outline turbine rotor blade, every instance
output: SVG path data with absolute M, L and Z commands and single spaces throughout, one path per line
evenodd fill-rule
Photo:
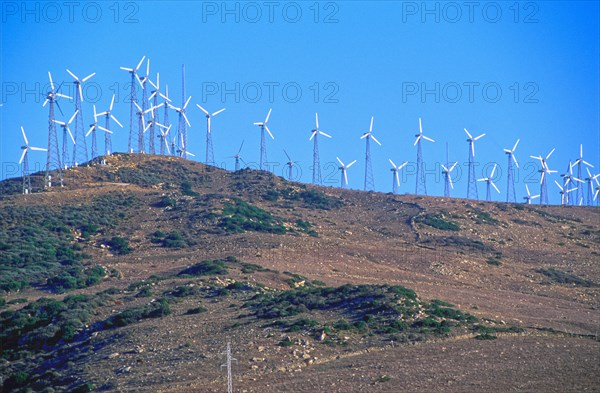
M 378 144 L 381 146 L 382 144 L 372 135 L 371 134 L 371 139 L 372 139 Z
M 512 150 L 513 154 L 516 149 L 518 144 L 519 144 L 520 140 L 520 139 L 517 139 L 517 140 Z
M 397 167 L 394 162 L 390 159 L 389 160 L 389 161 L 395 170 Z
M 212 113 L 211 117 L 212 115 L 213 117 L 221 113 L 227 109 L 225 108 L 223 108 L 213 113 Z
M 315 117 L 316 124 L 316 128 L 318 131 L 319 127 L 318 112 L 316 112 Z
M 28 148 L 27 147 L 23 149 L 23 152 L 19 161 L 19 163 L 20 165 L 23 161 L 27 152 Z
M 374 117 L 372 116 L 369 129 L 369 133 L 371 133 L 372 132 L 373 124 Z
M 95 72 L 91 74 L 81 80 L 82 83 L 86 82 L 88 80 L 96 74 Z
M 337 161 L 341 164 L 340 165 L 344 166 L 344 163 L 338 158 L 340 157 L 336 157 Z
M 266 124 L 268 122 L 272 109 L 273 108 L 270 108 L 268 113 L 265 119 L 264 123 Z
M 202 111 L 208 116 L 210 115 L 208 111 L 204 108 L 198 104 L 196 104 L 198 108 Z
M 422 138 L 431 142 L 435 142 L 434 140 L 426 136 L 422 135 Z
M 331 138 L 332 138 L 332 136 L 324 132 L 320 131 L 318 131 L 319 133 L 320 134 L 326 137 Z
M 496 185 L 495 186 L 494 182 L 490 181 L 490 183 L 495 189 L 499 194 L 500 192 L 500 191 Z
M 271 137 L 273 139 L 275 139 L 273 135 L 266 124 L 264 126 L 265 129 Z
M 357 162 L 357 160 L 355 160 L 353 161 L 346 166 L 346 170 L 347 169 Z
M 115 116 L 111 114 L 110 116 L 122 129 L 123 127 L 123 125 L 115 118 L 117 117 L 113 117 Z
M 136 67 L 135 70 L 137 72 L 141 66 L 145 58 L 145 55 L 144 55 Z
M 466 128 L 464 128 L 465 133 L 466 133 L 469 138 L 469 139 L 473 139 L 472 135 L 470 134 Z
M 30 144 L 29 143 L 25 133 L 23 125 L 22 127 L 21 125 L 21 129 L 24 140 L 26 145 Z

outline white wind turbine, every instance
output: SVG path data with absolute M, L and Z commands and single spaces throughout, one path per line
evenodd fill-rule
M 444 176 L 445 182 L 445 186 L 444 193 L 445 197 L 450 197 L 450 190 L 453 189 L 453 183 L 451 175 L 452 170 L 453 171 L 457 164 L 457 162 L 456 162 L 449 168 L 442 164 L 440 164 L 442 168 L 442 173 Z
M 65 70 L 73 77 L 73 79 L 79 94 L 76 94 L 75 106 L 77 111 L 77 115 L 75 119 L 74 128 L 74 138 L 76 143 L 79 139 L 79 143 L 74 144 L 73 153 L 73 160 L 75 163 L 88 161 L 88 157 L 87 144 L 85 138 L 85 134 L 82 109 L 83 100 L 84 102 L 82 85 L 97 73 L 94 72 L 82 79 L 78 78 L 75 74 L 68 69 Z
M 137 73 L 142 64 L 145 59 L 145 54 L 139 62 L 135 68 L 120 67 L 120 69 L 128 72 L 131 76 L 130 105 L 130 129 L 128 143 L 128 147 L 127 151 L 130 152 L 132 151 L 132 138 L 134 138 L 134 114 L 135 116 L 134 103 L 137 102 L 135 81 L 137 81 L 141 88 L 143 88 L 142 83 Z M 139 134 L 141 134 L 143 129 L 138 131 L 138 140 L 139 138 Z M 140 150 L 140 146 L 138 146 L 138 150 Z
M 468 137 L 467 141 L 469 145 L 468 175 L 468 183 L 467 198 L 474 199 L 478 200 L 478 194 L 476 178 L 475 173 L 475 164 L 474 160 L 475 154 L 474 142 L 480 139 L 486 135 L 485 133 L 480 135 L 474 138 L 465 127 L 464 130 Z
M 425 178 L 424 165 L 422 155 L 421 141 L 426 140 L 431 142 L 435 142 L 434 140 L 428 137 L 423 134 L 422 125 L 422 120 L 423 119 L 419 118 L 419 133 L 415 135 L 416 139 L 413 145 L 417 146 L 417 162 L 416 181 L 415 194 L 420 194 L 420 190 L 425 195 L 427 195 L 426 183 Z
M 286 153 L 285 149 L 283 150 L 288 159 L 288 161 L 286 164 L 287 167 L 288 165 L 288 180 L 290 180 L 291 181 L 293 177 L 293 166 L 294 166 L 296 162 L 292 161 L 292 160 L 287 152 Z
M 569 198 L 568 194 L 577 189 L 576 188 L 576 187 L 569 189 L 565 190 L 555 179 L 555 183 L 560 190 L 559 193 L 561 196 L 561 205 L 567 205 L 568 203 Z
M 540 204 L 548 204 L 547 178 L 550 174 L 558 172 L 555 170 L 550 170 L 547 164 L 547 161 L 556 149 L 554 147 L 550 152 L 545 158 L 541 156 L 529 156 L 532 158 L 539 160 L 541 164 L 541 169 L 538 171 L 541 173 L 540 184 Z
M 393 176 L 392 182 L 393 186 L 393 191 L 392 189 L 393 194 L 397 194 L 398 192 L 398 188 L 400 184 L 400 181 L 398 173 L 403 167 L 407 165 L 408 161 L 406 161 L 402 164 L 398 166 L 390 159 L 389 160 L 389 161 L 392 166 L 393 167 L 389 170 L 392 172 Z
M 321 172 L 319 151 L 318 142 L 318 136 L 322 135 L 328 138 L 332 138 L 328 133 L 323 132 L 319 129 L 319 125 L 318 112 L 315 115 L 315 129 L 311 130 L 311 135 L 308 141 L 313 140 L 313 157 L 312 180 L 312 184 L 322 184 Z
M 494 174 L 497 166 L 495 163 L 491 173 L 488 177 L 477 179 L 477 181 L 485 181 L 486 183 L 486 201 L 491 201 L 491 186 L 499 193 L 501 192 L 500 191 L 497 187 L 493 181 Z
M 181 135 L 181 147 L 177 152 L 181 158 L 182 157 L 185 155 L 195 157 L 195 155 L 187 150 L 185 145 L 185 141 L 183 137 L 183 135 Z
M 89 129 L 85 136 L 88 137 L 91 133 L 92 137 L 92 159 L 94 159 L 97 155 L 96 129 L 98 129 L 106 133 L 107 134 L 112 134 L 112 131 L 104 127 L 97 124 L 98 122 L 97 117 L 100 115 L 96 113 L 96 108 L 94 104 L 93 108 L 94 112 L 94 123 L 91 124 Z
M 20 159 L 19 164 L 24 164 L 22 169 L 23 173 L 22 177 L 23 181 L 23 194 L 29 194 L 31 191 L 31 182 L 29 174 L 28 152 L 29 150 L 38 151 L 47 151 L 47 149 L 36 147 L 30 146 L 24 130 L 24 126 L 21 126 L 22 135 L 25 143 L 21 148 L 23 152 Z
M 371 139 L 381 146 L 381 144 L 372 134 L 374 117 L 372 116 L 370 124 L 369 131 L 364 133 L 359 139 L 365 139 L 366 143 L 365 158 L 365 168 L 364 189 L 365 191 L 374 189 L 374 178 L 372 168 L 371 156 L 370 149 L 370 141 Z
M 593 169 L 593 165 L 583 159 L 583 153 L 582 144 L 580 144 L 580 153 L 578 159 L 572 164 L 572 168 L 573 167 L 577 166 L 577 178 L 582 179 L 583 174 L 582 171 L 583 167 L 582 164 Z M 584 191 L 583 190 L 583 183 L 577 184 L 577 189 L 576 198 L 579 204 L 582 204 Z
M 109 108 L 107 111 L 96 114 L 99 116 L 105 115 L 105 129 L 111 129 L 110 124 L 110 119 L 114 120 L 122 129 L 124 127 L 112 113 L 113 108 L 115 99 L 115 95 L 113 94 Z M 112 148 L 111 133 L 105 132 L 105 155 L 107 156 L 112 153 Z
M 178 151 L 182 151 L 181 152 L 180 156 L 186 158 L 187 154 L 186 153 L 186 137 L 184 128 L 186 123 L 188 127 L 192 127 L 186 114 L 186 109 L 192 97 L 193 96 L 189 96 L 182 107 L 176 107 L 170 104 L 167 104 L 179 114 L 179 123 L 177 140 L 181 143 L 179 147 Z
M 259 170 L 265 170 L 266 166 L 267 156 L 266 146 L 265 133 L 265 129 L 273 140 L 274 137 L 267 125 L 272 109 L 271 107 L 264 121 L 260 122 L 254 122 L 253 124 L 260 127 L 261 133 L 260 156 Z
M 204 112 L 207 119 L 206 145 L 206 153 L 205 164 L 208 165 L 210 164 L 214 165 L 215 163 L 214 156 L 212 135 L 211 126 L 211 118 L 226 110 L 226 108 L 223 108 L 211 114 L 204 108 L 198 104 L 196 104 L 201 111 Z
M 513 161 L 515 165 L 518 169 L 519 167 L 517 160 L 514 153 L 520 141 L 518 138 L 512 149 L 504 149 L 505 155 L 506 153 L 508 157 L 508 161 L 507 180 L 508 178 L 507 187 L 507 197 L 506 202 L 511 202 L 516 203 L 516 196 L 514 184 Z
M 171 152 L 168 145 L 167 136 L 172 126 L 173 125 L 169 125 L 166 129 L 165 131 L 159 129 L 159 133 L 158 137 L 160 141 L 160 153 L 161 155 L 165 155 L 165 150 L 167 151 L 170 156 Z
M 531 200 L 537 198 L 541 196 L 539 194 L 537 195 L 532 196 L 530 193 L 530 191 L 527 184 L 525 186 L 526 188 L 527 194 L 528 195 L 523 198 L 526 202 L 524 203 L 529 204 L 531 204 Z
M 598 182 L 598 178 L 600 174 L 592 175 L 589 169 L 586 166 L 586 170 L 589 176 L 583 179 L 587 184 L 587 205 L 589 206 L 593 206 L 593 200 L 595 199 L 593 196 L 594 192 L 594 188 L 593 184 L 594 180 L 597 184 Z
M 338 158 L 340 157 L 336 157 L 337 161 L 339 162 L 341 166 L 339 168 L 341 172 L 341 188 L 346 188 L 348 184 L 348 180 L 346 171 L 349 168 L 354 164 L 355 164 L 357 160 L 353 160 L 353 161 L 346 165 Z
M 229 158 L 235 158 L 235 171 L 239 171 L 240 169 L 240 161 L 243 162 L 245 162 L 244 161 L 241 156 L 241 152 L 244 142 L 243 140 L 238 151 L 235 155 L 228 157 Z
M 62 136 L 63 140 L 63 144 L 62 149 L 63 158 L 62 162 L 66 170 L 68 166 L 68 142 L 67 133 L 75 146 L 76 142 L 72 133 L 69 126 L 74 120 L 79 110 L 76 110 L 70 119 L 66 122 L 60 121 L 53 119 L 52 121 L 57 124 L 61 126 L 63 130 L 63 134 Z

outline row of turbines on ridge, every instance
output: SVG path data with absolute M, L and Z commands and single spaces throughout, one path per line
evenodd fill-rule
M 122 125 L 112 112 L 115 100 L 114 94 L 106 112 L 97 112 L 94 104 L 94 121 L 85 132 L 82 107 L 83 100 L 82 85 L 96 74 L 91 74 L 81 79 L 67 68 L 75 86 L 75 111 L 66 122 L 55 119 L 55 105 L 63 114 L 58 98 L 73 99 L 59 92 L 63 84 L 56 86 L 49 71 L 50 89 L 42 106 L 49 105 L 48 140 L 47 148 L 30 146 L 23 126 L 21 131 L 25 143 L 19 164 L 23 164 L 23 194 L 31 193 L 28 159 L 28 150 L 47 152 L 46 169 L 44 187 L 52 187 L 51 171 L 57 171 L 60 185 L 64 185 L 61 171 L 89 160 L 86 138 L 91 136 L 91 159 L 99 158 L 97 133 L 104 132 L 104 156 L 112 154 L 112 120 L 123 129 Z M 182 66 L 182 104 L 179 108 L 173 105 L 166 85 L 164 93 L 160 90 L 160 77 L 157 72 L 155 83 L 150 78 L 150 59 L 146 64 L 146 74 L 140 77 L 139 71 L 147 57 L 143 56 L 135 67 L 119 67 L 131 75 L 129 136 L 127 150 L 132 153 L 167 154 L 186 158 L 195 155 L 187 150 L 187 127 L 191 127 L 186 111 L 192 97 L 185 94 L 185 66 Z M 569 162 L 566 172 L 561 174 L 562 184 L 555 180 L 561 196 L 561 205 L 592 205 L 599 202 L 600 174 L 592 175 L 589 169 L 594 166 L 583 159 L 583 149 L 580 144 L 579 156 L 573 163 Z M 484 137 L 485 133 L 475 137 L 465 128 L 469 148 L 467 198 L 478 199 L 477 182 L 484 182 L 486 186 L 486 201 L 492 201 L 492 189 L 501 193 L 494 181 L 496 164 L 488 176 L 477 179 L 475 175 L 475 142 Z M 558 171 L 549 169 L 548 161 L 555 149 L 545 156 L 530 156 L 540 162 L 540 193 L 532 196 L 527 184 L 524 200 L 527 204 L 539 197 L 539 204 L 548 204 L 548 177 Z M 417 149 L 415 194 L 427 195 L 422 149 L 422 141 L 436 142 L 423 133 L 422 121 L 419 117 L 419 130 L 414 143 Z M 322 184 L 321 169 L 318 140 L 320 136 L 331 138 L 333 137 L 319 128 L 318 112 L 315 116 L 315 126 L 309 138 L 313 143 L 312 184 Z M 373 116 L 369 128 L 360 138 L 366 140 L 364 190 L 374 190 L 374 179 L 371 158 L 371 141 L 381 145 L 373 134 Z M 514 182 L 514 167 L 519 167 L 515 152 L 520 140 L 517 140 L 512 149 L 504 149 L 508 161 L 506 202 L 517 202 Z M 260 154 L 259 169 L 267 169 L 267 135 L 275 139 L 267 124 L 271 114 L 271 108 L 264 120 L 253 124 L 260 128 Z M 211 123 L 211 119 L 224 111 L 224 108 L 212 113 L 200 105 L 196 104 L 207 118 L 205 164 L 215 165 Z M 444 196 L 449 197 L 454 186 L 451 174 L 458 162 L 449 163 L 446 149 L 446 164 L 441 165 L 444 182 Z M 396 194 L 400 185 L 399 171 L 407 165 L 408 161 L 397 166 L 390 158 L 392 177 L 392 192 Z M 346 164 L 338 157 L 341 187 L 346 188 L 348 184 L 347 170 L 358 161 L 356 159 Z M 172 126 L 169 120 L 169 108 L 178 114 L 177 135 L 169 136 Z M 240 170 L 243 160 L 241 156 L 243 142 L 236 154 L 230 157 L 235 159 L 235 171 Z M 288 179 L 292 179 L 294 162 L 284 149 L 288 162 Z M 62 148 L 59 152 L 57 124 L 62 130 Z M 138 100 L 137 85 L 141 88 L 142 98 Z M 163 108 L 163 119 L 159 119 L 159 108 Z M 68 155 L 72 141 L 72 160 Z M 154 142 L 157 137 L 159 142 L 158 150 Z M 583 168 L 587 171 L 587 177 L 583 178 Z M 572 172 L 577 168 L 577 176 Z M 103 119 L 104 125 L 98 123 Z

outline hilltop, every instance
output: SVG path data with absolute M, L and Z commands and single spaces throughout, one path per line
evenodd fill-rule
M 220 368 L 228 340 L 234 350 L 234 388 L 251 392 L 288 391 L 505 391 L 511 389 L 536 391 L 595 390 L 600 382 L 599 302 L 600 208 L 549 206 L 481 202 L 462 199 L 362 192 L 290 182 L 265 171 L 247 170 L 231 172 L 174 157 L 115 154 L 103 165 L 80 166 L 65 172 L 65 187 L 21 196 L 19 178 L 0 183 L 0 287 L 2 358 L 0 368 L 5 391 L 52 388 L 56 391 L 145 391 L 180 392 L 225 390 L 225 375 Z

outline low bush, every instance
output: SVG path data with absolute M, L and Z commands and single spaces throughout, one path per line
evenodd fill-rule
M 206 260 L 182 270 L 178 274 L 178 276 L 192 276 L 196 277 L 210 275 L 224 275 L 228 273 L 228 268 L 223 260 L 215 259 L 217 260 Z
M 129 246 L 129 242 L 126 238 L 118 236 L 113 236 L 110 241 L 107 242 L 108 245 L 115 254 L 121 255 L 125 255 L 131 253 L 132 251 L 131 247 Z
M 105 329 L 113 327 L 123 327 L 140 321 L 144 319 L 153 318 L 160 318 L 169 315 L 171 312 L 169 302 L 163 298 L 143 306 L 131 308 L 111 317 L 105 321 L 104 325 Z
M 593 281 L 581 278 L 575 275 L 551 268 L 545 269 L 542 268 L 535 271 L 546 276 L 552 282 L 562 284 L 571 284 L 576 286 L 589 287 L 596 287 L 600 285 Z
M 421 223 L 440 230 L 455 231 L 459 231 L 460 227 L 457 223 L 450 221 L 447 217 L 448 214 L 440 213 L 430 213 L 432 214 L 427 214 L 417 217 L 416 222 Z

